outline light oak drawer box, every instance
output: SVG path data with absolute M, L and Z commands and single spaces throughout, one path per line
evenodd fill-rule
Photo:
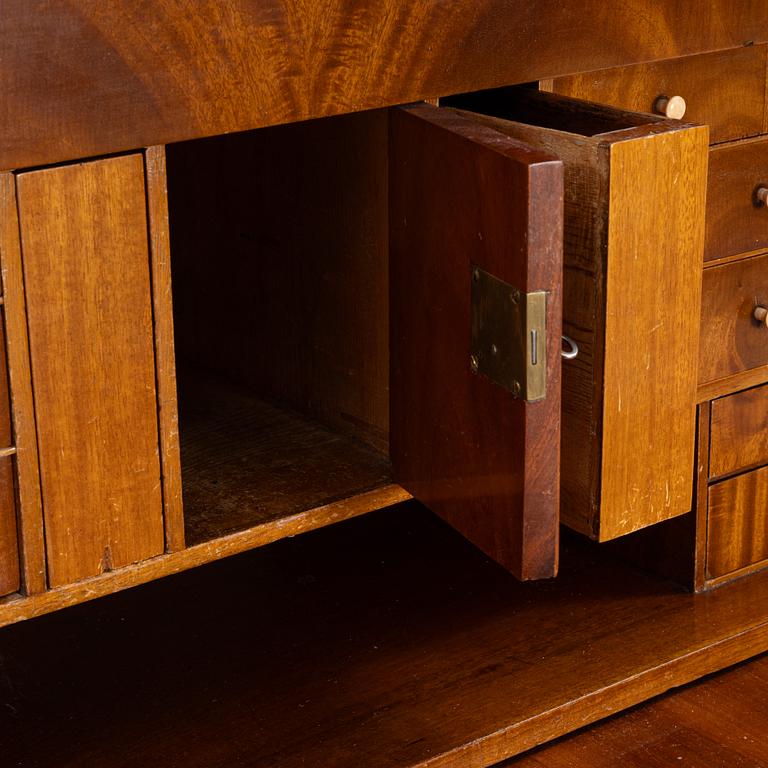
M 741 253 L 753 251 L 768 247 L 768 209 L 763 196 L 768 196 L 768 138 L 745 141 L 713 148 L 710 153 L 706 219 L 705 262 Z
M 757 307 L 763 306 L 768 307 L 768 255 L 761 255 L 704 270 L 701 311 L 701 330 L 699 354 L 699 382 L 706 383 L 768 363 L 768 327 L 755 320 L 754 314 Z
M 763 385 L 713 401 L 711 411 L 710 464 L 710 477 L 714 478 L 732 474 L 742 470 L 768 463 L 768 385 Z
M 555 93 L 602 103 L 640 112 L 657 112 L 665 106 L 661 99 L 683 98 L 685 105 L 684 120 L 710 125 L 710 140 L 714 143 L 758 135 L 764 131 L 766 46 L 752 46 L 740 49 L 610 69 L 559 78 L 542 83 L 544 88 L 551 88 Z

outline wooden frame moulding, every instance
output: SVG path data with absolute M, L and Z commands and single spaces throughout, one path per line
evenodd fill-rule
M 176 552 L 185 547 L 177 398 L 171 284 L 170 249 L 165 148 L 161 145 L 146 148 L 144 155 L 151 274 L 155 355 L 155 368 L 158 408 L 158 431 L 160 451 L 166 552 Z
M 43 592 L 47 587 L 43 518 L 38 461 L 36 431 L 27 330 L 26 309 L 24 292 L 15 178 L 13 173 L 2 173 L 0 177 L 0 263 L 5 311 L 7 355 L 16 456 L 19 532 L 19 548 L 22 572 L 22 592 L 31 595 Z

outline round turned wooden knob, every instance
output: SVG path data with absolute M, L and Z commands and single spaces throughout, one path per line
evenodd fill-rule
M 761 324 L 768 326 L 768 308 L 758 305 L 753 312 L 753 316 L 756 321 Z
M 756 188 L 754 195 L 756 204 L 759 207 L 764 207 L 768 206 L 768 187 L 761 185 Z
M 675 96 L 669 97 L 662 95 L 657 98 L 654 104 L 654 109 L 656 113 L 663 115 L 668 118 L 678 120 L 682 119 L 685 114 L 687 105 L 684 98 L 680 96 Z

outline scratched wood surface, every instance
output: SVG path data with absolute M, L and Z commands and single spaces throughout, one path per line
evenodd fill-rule
M 146 207 L 143 160 L 140 154 L 19 174 L 17 179 L 21 238 L 45 526 L 49 585 L 62 585 L 162 553 L 164 545 Z
M 739 46 L 768 39 L 768 7 L 759 0 L 629 0 L 619 5 L 593 0 L 543 0 L 509 3 L 498 0 L 446 3 L 440 1 L 356 3 L 351 0 L 201 0 L 191 5 L 185 0 L 75 0 L 63 4 L 40 0 L 5 0 L 0 7 L 0 49 L 3 53 L 0 86 L 4 105 L 0 117 L 0 169 L 16 168 L 363 109 L 632 63 Z

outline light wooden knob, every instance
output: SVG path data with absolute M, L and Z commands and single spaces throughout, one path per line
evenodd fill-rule
M 654 109 L 656 113 L 663 115 L 668 118 L 678 120 L 682 119 L 685 114 L 687 106 L 684 98 L 676 95 L 671 97 L 662 95 L 657 98 L 654 104 Z
M 756 188 L 754 195 L 756 204 L 759 207 L 764 207 L 768 206 L 768 187 L 761 185 Z
M 756 321 L 761 324 L 768 326 L 768 308 L 758 305 L 753 311 L 753 316 Z

